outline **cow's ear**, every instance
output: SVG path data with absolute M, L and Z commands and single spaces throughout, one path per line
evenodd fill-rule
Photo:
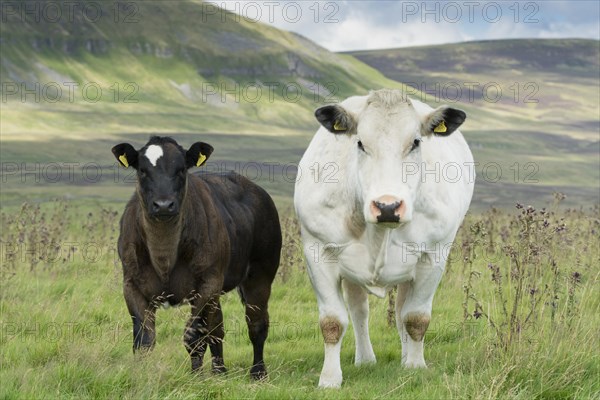
M 186 153 L 186 162 L 187 168 L 198 167 L 202 166 L 208 159 L 212 153 L 214 149 L 211 145 L 203 142 L 195 142 Z
M 347 134 L 355 132 L 356 124 L 354 117 L 342 107 L 338 105 L 330 105 L 319 108 L 315 112 L 315 116 L 322 126 L 331 132 L 337 134 Z
M 117 145 L 112 148 L 112 152 L 121 165 L 126 168 L 130 166 L 137 169 L 138 161 L 138 153 L 133 146 L 128 143 L 122 143 Z
M 422 135 L 426 136 L 430 135 L 447 136 L 454 132 L 466 119 L 466 113 L 462 110 L 451 108 L 447 106 L 441 106 L 433 111 L 428 115 L 426 117 L 423 123 L 422 130 Z

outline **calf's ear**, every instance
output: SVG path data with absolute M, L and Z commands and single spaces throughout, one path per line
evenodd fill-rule
M 116 158 L 123 167 L 127 168 L 131 166 L 136 169 L 138 164 L 138 152 L 128 143 L 122 143 L 117 145 L 112 148 L 112 152 Z
M 186 162 L 187 168 L 198 167 L 202 166 L 208 159 L 212 153 L 214 149 L 211 145 L 203 142 L 195 142 L 186 153 Z
M 338 105 L 330 105 L 319 108 L 315 112 L 315 116 L 321 125 L 334 134 L 348 134 L 355 133 L 356 129 L 356 122 L 353 116 L 342 107 Z
M 454 132 L 466 119 L 466 113 L 462 110 L 451 108 L 447 106 L 441 106 L 436 109 L 426 116 L 422 125 L 422 135 L 425 136 L 433 135 L 442 136 L 447 136 Z

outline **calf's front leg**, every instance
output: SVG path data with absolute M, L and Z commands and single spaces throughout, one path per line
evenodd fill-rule
M 224 336 L 223 318 L 219 299 L 219 295 L 221 284 L 211 286 L 211 291 L 207 294 L 196 294 L 190 302 L 192 307 L 191 316 L 187 324 L 184 336 L 184 344 L 191 358 L 192 371 L 197 371 L 202 367 L 203 359 L 207 346 L 210 346 L 212 357 L 212 370 L 217 373 L 226 372 L 223 359 L 223 349 L 222 344 Z
M 145 298 L 135 285 L 130 281 L 125 281 L 124 286 L 124 295 L 127 307 L 133 322 L 133 349 L 134 353 L 140 350 L 150 350 L 154 347 L 155 341 L 155 316 L 156 306 Z

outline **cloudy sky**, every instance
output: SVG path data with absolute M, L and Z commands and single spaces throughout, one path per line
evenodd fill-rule
M 299 33 L 332 51 L 390 48 L 477 40 L 515 38 L 560 38 L 571 37 L 600 39 L 600 3 L 594 0 L 552 1 L 401 1 L 386 0 L 374 1 L 355 0 L 331 1 L 301 0 L 297 1 L 281 0 L 248 1 L 214 0 L 213 3 L 242 15 L 247 19 L 271 24 L 279 28 Z

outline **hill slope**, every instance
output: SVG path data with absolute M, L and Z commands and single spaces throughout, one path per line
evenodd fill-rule
M 271 135 L 314 126 L 312 110 L 324 102 L 375 87 L 400 86 L 351 57 L 331 53 L 300 36 L 247 20 L 226 11 L 215 12 L 215 8 L 200 2 L 139 1 L 134 3 L 84 2 L 70 14 L 61 9 L 62 18 L 55 22 L 50 11 L 44 11 L 45 2 L 21 2 L 17 11 L 8 13 L 1 29 L 2 57 L 0 72 L 1 82 L 14 82 L 17 86 L 3 87 L 7 101 L 3 103 L 2 140 L 25 139 L 39 140 L 49 135 L 74 138 L 89 138 L 91 131 L 97 134 L 132 132 L 223 132 L 264 133 L 267 126 Z M 21 14 L 21 7 L 35 10 L 36 4 L 40 11 Z

